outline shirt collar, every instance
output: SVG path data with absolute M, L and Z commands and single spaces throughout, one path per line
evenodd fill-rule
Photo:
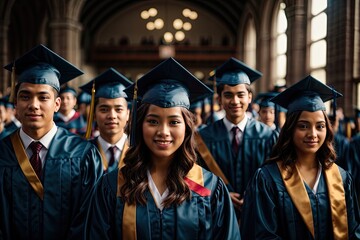
M 38 140 L 46 149 L 49 149 L 51 142 L 55 135 L 57 131 L 57 127 L 53 122 L 53 125 L 50 131 L 43 136 L 43 137 Z M 20 128 L 20 132 L 19 134 L 22 141 L 25 149 L 27 149 L 31 143 L 31 142 L 36 141 L 38 141 L 31 138 L 31 137 L 24 132 L 22 128 Z
M 110 147 L 113 146 L 113 145 L 104 140 L 100 135 L 98 138 L 98 141 L 102 149 L 105 151 Z M 122 150 L 124 145 L 127 138 L 127 134 L 123 133 L 122 137 L 120 139 L 115 145 L 121 152 Z
M 237 124 L 236 125 L 232 123 L 225 117 L 223 119 L 224 124 L 226 128 L 228 131 L 229 133 L 231 130 L 234 126 L 240 127 L 238 128 L 242 131 L 240 132 L 244 132 L 244 130 L 248 120 L 247 116 L 246 116 Z

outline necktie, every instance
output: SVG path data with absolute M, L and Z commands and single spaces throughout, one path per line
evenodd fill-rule
M 239 139 L 238 134 L 240 131 L 240 129 L 236 126 L 231 129 L 231 130 L 233 134 L 232 147 L 234 153 L 237 154 L 238 152 L 238 148 L 239 150 L 240 143 Z
M 40 158 L 39 153 L 43 146 L 40 142 L 37 142 L 33 141 L 30 145 L 32 152 L 33 153 L 30 159 L 30 162 L 34 170 L 39 178 L 40 178 L 42 169 L 42 164 Z
M 110 159 L 108 163 L 108 167 L 110 167 L 114 164 L 115 160 L 115 156 L 116 148 L 118 147 L 114 146 L 111 146 L 113 147 L 109 147 L 110 155 Z

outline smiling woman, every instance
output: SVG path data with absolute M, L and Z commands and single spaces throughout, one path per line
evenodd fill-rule
M 131 127 L 135 138 L 134 145 L 130 147 L 124 159 L 124 167 L 108 174 L 104 175 L 94 193 L 87 221 L 86 238 L 95 239 L 241 239 L 230 196 L 224 183 L 220 178 L 202 168 L 196 164 L 197 158 L 194 139 L 194 117 L 189 110 L 190 102 L 202 96 L 211 94 L 211 90 L 191 74 L 171 57 L 159 65 L 139 79 L 136 83 L 124 90 L 130 97 L 135 91 L 136 84 L 141 102 L 139 108 L 132 114 L 136 114 L 136 125 Z
M 268 162 L 257 170 L 246 191 L 242 216 L 241 232 L 244 239 L 254 239 L 260 236 L 262 240 L 266 238 L 297 239 L 360 239 L 360 220 L 356 194 L 354 190 L 354 183 L 350 174 L 335 164 L 336 155 L 333 145 L 333 131 L 325 110 L 324 102 L 343 95 L 310 76 L 308 76 L 270 100 L 288 110 L 286 120 L 279 137 Z M 254 231 L 252 226 L 257 226 Z

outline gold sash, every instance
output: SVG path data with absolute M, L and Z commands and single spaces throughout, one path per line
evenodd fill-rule
M 19 131 L 16 132 L 10 136 L 11 140 L 13 146 L 15 151 L 14 151 L 19 164 L 23 172 L 29 183 L 32 187 L 41 200 L 43 200 L 44 194 L 44 189 L 42 184 L 34 170 L 27 156 L 23 145 L 20 139 L 19 135 Z
M 131 240 L 135 240 L 137 238 L 136 235 L 136 204 L 131 204 L 125 203 L 124 208 L 122 226 L 122 235 L 123 239 Z M 203 177 L 202 168 L 196 164 L 194 164 L 194 165 L 185 178 L 187 178 L 199 185 L 204 186 L 204 181 Z M 121 172 L 119 168 L 118 176 L 117 193 L 117 197 L 121 196 L 120 190 L 124 183 L 124 179 L 122 174 L 121 173 Z
M 108 168 L 108 162 L 104 151 L 101 146 L 99 142 L 97 140 L 97 145 L 102 158 L 103 169 L 105 172 Z M 128 150 L 129 146 L 128 142 L 126 141 L 123 147 L 123 149 L 121 153 L 120 158 L 118 162 L 118 168 L 120 168 L 124 166 L 123 160 L 125 156 L 126 151 Z
M 346 206 L 345 193 L 342 180 L 339 169 L 335 164 L 333 164 L 329 169 L 325 170 L 325 177 L 326 179 L 330 202 L 333 229 L 334 233 L 334 239 L 348 239 L 348 229 L 347 210 Z
M 347 239 L 348 237 L 347 215 L 345 197 L 344 189 L 342 183 L 342 179 L 338 167 L 334 164 L 329 168 L 324 171 L 328 189 L 331 211 L 334 239 Z M 285 169 L 281 166 L 281 162 L 277 162 L 278 167 L 282 176 L 285 186 L 294 204 L 312 235 L 314 238 L 314 226 L 311 206 L 309 197 L 306 190 L 302 179 L 298 169 L 296 166 L 291 177 L 286 180 L 287 174 Z
M 198 152 L 199 152 L 201 156 L 204 160 L 210 171 L 222 179 L 227 186 L 229 183 L 228 179 L 226 177 L 220 168 L 210 152 L 207 147 L 199 133 L 195 133 L 194 135 L 196 143 L 197 143 Z

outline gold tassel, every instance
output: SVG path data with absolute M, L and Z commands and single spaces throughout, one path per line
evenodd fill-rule
M 87 127 L 85 137 L 86 139 L 90 139 L 92 130 L 92 126 L 94 114 L 95 96 L 95 80 L 93 83 L 91 97 L 90 111 L 88 116 L 87 123 Z
M 11 87 L 9 101 L 10 103 L 14 103 L 15 97 L 15 76 L 16 78 L 15 69 L 15 60 L 12 67 L 11 76 Z
M 133 97 L 132 106 L 131 117 L 130 130 L 129 128 L 130 136 L 130 146 L 134 146 L 135 144 L 135 130 L 137 118 L 137 93 L 138 89 L 137 84 L 137 80 L 135 80 L 134 92 Z

